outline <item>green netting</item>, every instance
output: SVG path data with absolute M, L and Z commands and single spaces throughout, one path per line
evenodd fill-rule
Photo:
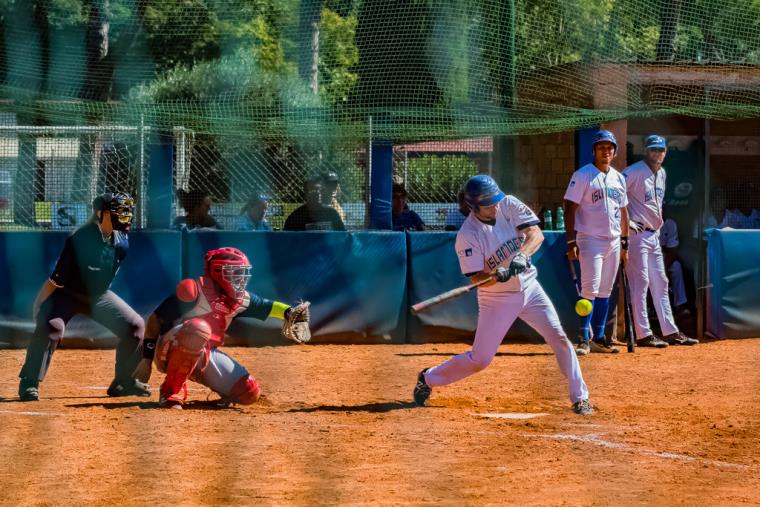
M 218 136 L 270 139 L 317 136 L 323 138 L 367 137 L 368 117 L 373 117 L 373 136 L 397 140 L 438 139 L 565 130 L 619 118 L 677 113 L 712 118 L 752 117 L 760 114 L 760 3 L 756 0 L 479 0 L 224 0 L 1 0 L 0 5 L 0 94 L 4 110 L 18 114 L 20 124 L 68 125 L 140 123 L 165 131 L 177 126 Z

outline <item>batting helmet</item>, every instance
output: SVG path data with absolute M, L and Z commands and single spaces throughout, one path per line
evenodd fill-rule
M 134 207 L 134 200 L 128 193 L 118 192 L 107 192 L 95 197 L 92 204 L 94 212 L 101 211 L 101 222 L 106 211 L 110 213 L 113 230 L 128 231 L 132 223 Z
M 237 249 L 229 247 L 225 247 L 209 251 L 205 254 L 205 274 L 220 286 L 227 295 L 235 299 L 240 300 L 244 297 L 246 287 L 251 276 L 251 266 L 247 257 L 244 253 Z
M 488 175 L 480 174 L 470 178 L 464 186 L 463 195 L 464 202 L 473 210 L 477 210 L 481 206 L 488 206 L 496 204 L 506 197 L 492 177 Z
M 592 145 L 592 153 L 596 144 L 602 142 L 609 142 L 613 144 L 616 155 L 618 147 L 617 141 L 615 135 L 611 132 L 607 130 L 600 130 L 594 135 L 594 139 Z

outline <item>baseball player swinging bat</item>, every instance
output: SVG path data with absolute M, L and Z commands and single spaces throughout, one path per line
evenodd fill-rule
M 635 350 L 635 338 L 633 326 L 633 321 L 628 286 L 627 276 L 623 270 L 621 270 L 621 276 L 624 304 L 624 312 L 625 330 L 627 345 L 627 351 L 632 354 Z
M 477 282 L 450 290 L 428 299 L 415 304 L 411 306 L 411 312 L 415 315 L 423 311 L 428 310 L 433 307 L 459 297 L 495 279 L 497 274 L 495 272 L 488 277 Z

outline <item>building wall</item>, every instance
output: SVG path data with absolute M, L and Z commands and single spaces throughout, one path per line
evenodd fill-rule
M 534 211 L 538 212 L 543 208 L 551 208 L 555 214 L 557 206 L 561 206 L 564 194 L 571 175 L 575 169 L 575 142 L 574 131 L 556 133 L 524 136 L 517 137 L 515 152 L 517 167 L 515 179 L 517 189 L 506 189 L 528 204 Z

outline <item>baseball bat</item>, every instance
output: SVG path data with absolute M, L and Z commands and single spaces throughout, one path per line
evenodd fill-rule
M 572 280 L 573 280 L 574 287 L 575 286 L 578 297 L 582 297 L 580 287 L 578 283 L 578 279 L 575 267 L 575 261 L 571 260 L 568 258 Z
M 622 271 L 622 278 L 621 276 L 624 304 L 624 317 L 627 346 L 627 351 L 632 354 L 635 350 L 635 336 L 633 328 L 633 322 L 630 298 L 629 299 L 629 294 L 627 277 L 624 271 Z
M 463 286 L 455 288 L 428 299 L 417 303 L 411 306 L 411 312 L 416 315 L 421 312 L 443 303 L 461 296 L 495 279 L 495 274 L 492 275 L 482 280 Z

